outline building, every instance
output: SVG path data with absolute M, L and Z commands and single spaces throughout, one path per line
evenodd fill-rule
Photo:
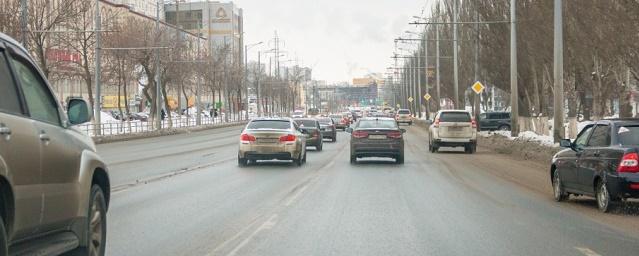
M 158 0 L 111 0 L 109 1 L 115 4 L 120 4 L 128 6 L 131 10 L 142 14 L 151 17 L 156 17 L 157 15 Z M 162 0 L 159 5 L 160 9 L 160 20 L 164 20 L 164 0 Z
M 199 1 L 180 3 L 171 3 L 164 6 L 167 23 L 175 25 L 193 33 L 199 33 L 204 37 L 209 38 L 209 51 L 220 51 L 225 49 L 231 52 L 228 60 L 239 66 L 243 66 L 243 10 L 239 8 L 232 2 L 206 1 Z

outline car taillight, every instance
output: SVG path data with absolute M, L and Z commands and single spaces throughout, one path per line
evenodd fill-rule
M 387 137 L 390 138 L 394 139 L 398 139 L 402 137 L 402 132 L 396 131 L 392 131 L 388 133 L 387 132 Z
M 256 140 L 256 138 L 252 135 L 244 133 L 240 135 L 240 140 L 242 143 L 246 143 L 255 142 Z
M 291 134 L 286 135 L 282 136 L 281 136 L 279 140 L 281 142 L 292 142 L 296 141 L 296 136 Z
M 438 118 L 436 118 L 434 122 L 434 127 L 438 128 L 440 124 L 440 119 Z
M 617 169 L 617 172 L 622 173 L 622 172 L 633 173 L 639 172 L 639 154 L 632 152 L 634 153 L 626 153 L 622 158 Z
M 353 138 L 364 138 L 368 137 L 368 132 L 364 131 L 354 131 L 352 134 Z
M 400 117 L 398 113 L 395 117 L 397 119 Z
M 474 118 L 471 120 L 472 128 L 477 128 L 477 124 L 475 119 Z

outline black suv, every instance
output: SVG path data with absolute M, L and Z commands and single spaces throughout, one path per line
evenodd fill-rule
M 559 152 L 554 156 L 551 164 L 550 173 L 555 201 L 561 201 L 567 199 L 569 194 L 595 196 L 598 207 L 604 213 L 611 209 L 612 204 L 626 198 L 639 198 L 639 119 L 612 119 L 610 120 L 602 120 L 584 127 L 574 142 L 567 140 L 561 140 L 561 146 L 567 148 Z
M 507 131 L 511 129 L 511 121 L 510 112 L 490 112 L 488 113 L 484 113 L 480 114 L 479 118 L 480 130 L 502 130 Z

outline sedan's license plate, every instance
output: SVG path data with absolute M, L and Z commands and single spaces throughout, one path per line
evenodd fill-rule
M 369 139 L 386 139 L 386 135 L 369 135 Z
M 448 127 L 448 130 L 452 132 L 462 131 L 462 127 Z

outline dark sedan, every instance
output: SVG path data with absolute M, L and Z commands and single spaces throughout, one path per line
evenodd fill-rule
M 300 129 L 306 131 L 307 137 L 306 141 L 306 145 L 315 147 L 317 151 L 322 151 L 323 145 L 323 139 L 320 132 L 320 125 L 318 121 L 314 119 L 308 118 L 299 118 L 293 120 L 296 122 Z
M 350 150 L 350 162 L 353 164 L 357 163 L 357 158 L 372 157 L 387 157 L 394 158 L 398 164 L 404 164 L 404 143 L 403 134 L 405 130 L 399 128 L 396 121 L 392 118 L 362 118 L 355 124 L 354 128 L 348 128 L 347 132 L 351 133 Z
M 336 125 L 331 118 L 327 117 L 320 117 L 316 119 L 318 120 L 320 124 L 320 131 L 322 135 L 322 138 L 330 138 L 332 142 L 335 142 L 337 138 L 337 132 Z
M 574 142 L 567 140 L 561 140 L 561 146 L 567 148 L 557 153 L 553 158 L 550 171 L 555 201 L 565 201 L 571 194 L 592 196 L 596 199 L 598 208 L 603 212 L 609 211 L 615 203 L 627 198 L 639 198 L 639 119 L 614 119 L 610 120 L 602 120 L 583 128 Z

